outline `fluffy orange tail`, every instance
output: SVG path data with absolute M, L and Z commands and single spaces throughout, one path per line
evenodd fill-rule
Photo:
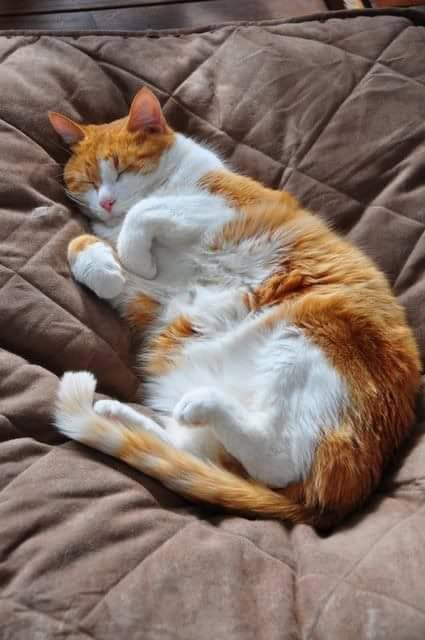
M 55 420 L 58 430 L 68 437 L 102 451 L 159 480 L 166 486 L 187 498 L 223 507 L 234 511 L 281 519 L 292 522 L 313 522 L 314 516 L 312 510 L 291 500 L 281 492 L 274 491 L 258 483 L 243 478 L 214 464 L 203 461 L 190 454 L 175 448 L 148 432 L 137 431 L 129 424 L 99 415 L 93 410 L 93 403 L 96 381 L 93 375 L 87 372 L 69 373 L 64 375 L 60 383 L 56 407 Z

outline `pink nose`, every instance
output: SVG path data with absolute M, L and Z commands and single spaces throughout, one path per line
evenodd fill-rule
M 109 212 L 111 212 L 113 206 L 115 202 L 115 200 L 113 199 L 105 199 L 100 201 L 100 204 L 102 208 Z

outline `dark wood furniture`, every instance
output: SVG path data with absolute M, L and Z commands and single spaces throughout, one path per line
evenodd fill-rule
M 95 0 L 0 0 L 0 29 L 39 29 L 84 30 L 100 29 L 105 30 L 131 30 L 176 28 L 187 27 L 191 28 L 207 26 L 228 21 L 277 19 L 309 14 L 327 10 L 326 0 Z

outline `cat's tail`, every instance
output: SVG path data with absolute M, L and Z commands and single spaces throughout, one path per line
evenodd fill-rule
M 253 514 L 265 517 L 273 517 L 292 522 L 314 523 L 314 513 L 306 506 L 293 501 L 282 493 L 250 480 L 245 479 L 216 465 L 204 461 L 184 451 L 179 450 L 161 440 L 151 433 L 133 430 L 131 426 L 115 419 L 99 415 L 93 410 L 93 402 L 96 385 L 96 378 L 88 372 L 68 372 L 61 379 L 56 403 L 55 422 L 59 431 L 68 437 L 102 451 L 159 480 L 165 485 L 185 497 L 234 511 Z

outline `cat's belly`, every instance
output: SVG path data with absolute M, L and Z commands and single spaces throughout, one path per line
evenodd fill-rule
M 172 413 L 175 406 L 184 394 L 200 387 L 215 387 L 219 386 L 233 397 L 241 401 L 248 408 L 255 400 L 259 392 L 253 371 L 258 368 L 257 363 L 260 351 L 264 348 L 264 337 L 258 329 L 260 318 L 249 316 L 233 327 L 226 318 L 222 317 L 222 326 L 216 326 L 216 318 L 213 314 L 211 332 L 203 337 L 188 338 L 183 344 L 175 366 L 167 373 L 146 381 L 144 388 L 144 398 L 153 409 L 166 413 Z
M 296 325 L 281 321 L 275 324 L 269 322 L 274 311 L 270 309 L 259 316 L 249 316 L 235 327 L 223 333 L 204 338 L 195 337 L 184 342 L 175 366 L 166 373 L 145 382 L 145 402 L 155 410 L 171 416 L 178 403 L 188 394 L 198 391 L 214 395 L 215 390 L 242 407 L 246 417 L 254 417 L 253 432 L 258 430 L 268 451 L 266 461 L 251 444 L 244 449 L 244 437 L 237 444 L 227 435 L 230 445 L 221 433 L 221 440 L 226 449 L 241 462 L 250 475 L 260 481 L 278 487 L 299 479 L 308 471 L 314 449 L 321 433 L 337 427 L 347 401 L 347 391 L 344 382 L 320 348 L 310 341 Z
M 184 286 L 188 283 L 204 286 L 221 286 L 225 288 L 259 284 L 276 270 L 289 251 L 290 247 L 289 239 L 282 234 L 277 234 L 271 238 L 268 232 L 255 237 L 245 239 L 234 245 L 230 244 L 217 248 L 207 234 L 202 243 L 185 247 L 179 247 L 174 250 L 157 246 L 153 251 L 154 258 L 157 263 L 159 270 L 158 279 L 165 282 L 172 281 Z
M 272 311 L 267 310 L 254 317 L 247 309 L 242 299 L 247 287 L 255 287 L 272 275 L 281 266 L 289 246 L 281 236 L 272 237 L 268 234 L 241 241 L 237 246 L 229 246 L 219 250 L 211 248 L 211 243 L 206 242 L 196 246 L 179 247 L 175 249 L 156 246 L 153 251 L 158 267 L 158 276 L 153 280 L 141 280 L 136 277 L 130 287 L 130 298 L 139 290 L 162 302 L 163 308 L 156 330 L 160 331 L 177 318 L 183 316 L 196 326 L 198 337 L 192 340 L 186 339 L 182 348 L 183 358 L 168 377 L 162 376 L 146 385 L 146 393 L 154 409 L 169 413 L 183 394 L 199 386 L 217 385 L 217 375 L 219 375 L 227 392 L 248 406 L 257 394 L 258 386 L 256 381 L 247 382 L 247 372 L 253 371 L 255 365 L 254 360 L 265 338 L 256 328 L 263 317 Z

